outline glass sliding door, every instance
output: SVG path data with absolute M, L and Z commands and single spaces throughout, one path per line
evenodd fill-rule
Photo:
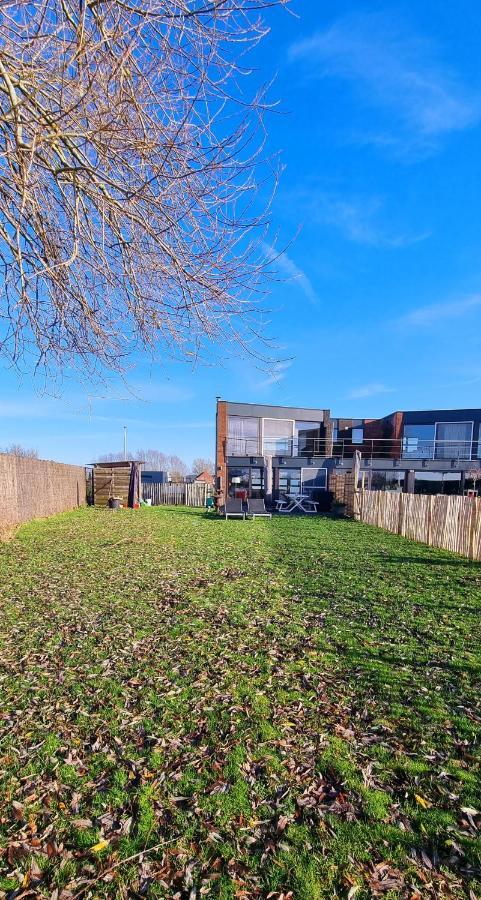
M 238 467 L 228 466 L 228 497 L 246 500 L 250 498 L 260 499 L 265 497 L 264 486 L 264 469 L 260 467 Z
M 260 467 L 251 467 L 250 472 L 251 481 L 250 482 L 250 492 L 249 496 L 254 499 L 262 499 L 265 497 L 264 480 L 264 469 Z
M 285 494 L 299 494 L 301 491 L 301 468 L 279 468 L 277 478 L 277 487 L 278 497 L 279 497 Z

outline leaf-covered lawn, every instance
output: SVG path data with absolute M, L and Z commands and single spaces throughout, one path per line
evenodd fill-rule
M 82 510 L 23 527 L 14 541 L 0 547 L 0 897 L 294 898 L 396 898 L 481 897 L 480 674 L 481 566 L 356 523 L 324 519 L 283 519 L 225 522 L 195 510 L 162 508 L 125 511 Z

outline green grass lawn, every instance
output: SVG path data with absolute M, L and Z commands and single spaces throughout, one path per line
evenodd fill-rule
M 197 510 L 165 508 L 124 511 L 82 510 L 24 526 L 11 543 L 0 546 L 0 897 L 85 897 L 246 898 L 417 898 L 481 897 L 480 670 L 481 566 L 357 523 L 306 518 L 224 522 Z

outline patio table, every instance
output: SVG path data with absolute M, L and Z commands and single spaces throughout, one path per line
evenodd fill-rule
M 283 501 L 284 500 L 277 501 L 277 511 L 283 513 L 292 513 L 297 509 L 304 513 L 311 514 L 316 514 L 318 504 L 309 497 L 311 496 L 304 494 L 285 494 L 286 497 L 289 502 Z

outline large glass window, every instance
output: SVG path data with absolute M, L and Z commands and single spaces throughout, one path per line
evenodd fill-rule
M 461 491 L 461 472 L 420 472 L 415 472 L 414 489 L 414 493 L 425 494 L 459 494 Z
M 297 440 L 297 451 L 299 455 L 310 455 L 319 454 L 320 450 L 320 422 L 315 422 L 295 421 L 295 436 Z
M 364 472 L 365 481 L 364 484 L 365 488 L 375 491 L 387 491 L 402 492 L 404 489 L 405 471 L 381 470 L 374 470 L 370 472 Z
M 242 456 L 257 455 L 259 452 L 259 419 L 254 417 L 228 416 L 228 455 L 235 456 Z
M 402 445 L 402 458 L 409 458 L 419 459 L 428 458 L 433 458 L 434 452 L 434 446 L 435 428 L 434 424 L 421 424 L 411 425 L 404 425 Z
M 278 488 L 279 494 L 299 494 L 301 487 L 301 469 L 287 468 L 278 468 Z
M 293 431 L 294 423 L 292 420 L 267 418 L 263 420 L 263 452 L 268 455 L 275 456 L 282 455 L 291 456 L 293 449 Z
M 363 427 L 352 427 L 352 444 L 362 444 L 364 439 L 364 431 Z
M 473 422 L 459 422 L 455 423 L 445 422 L 440 422 L 436 424 L 435 447 L 435 458 L 450 459 L 471 459 L 471 454 L 473 426 Z
M 303 467 L 301 471 L 302 479 L 301 488 L 302 486 L 302 492 L 310 493 L 314 491 L 325 490 L 327 482 L 327 471 L 325 468 L 309 467 Z

